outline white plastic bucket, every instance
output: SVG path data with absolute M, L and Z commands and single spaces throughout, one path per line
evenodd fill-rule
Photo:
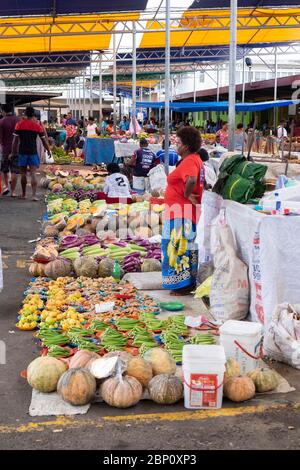
M 132 187 L 133 185 L 133 190 L 141 191 L 145 191 L 146 188 L 145 179 L 144 177 L 139 177 L 133 176 L 133 182 Z
M 259 366 L 259 362 L 262 357 L 262 326 L 260 323 L 243 321 L 227 320 L 220 328 L 220 344 L 225 348 L 226 359 L 235 358 L 240 365 L 242 374 L 245 374 Z
M 190 409 L 216 409 L 221 408 L 223 395 L 223 384 L 226 360 L 224 348 L 218 345 L 185 345 L 183 348 L 183 362 L 184 392 L 184 407 Z

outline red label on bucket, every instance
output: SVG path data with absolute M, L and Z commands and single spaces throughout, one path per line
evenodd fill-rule
M 218 380 L 218 376 L 215 374 L 190 374 L 190 405 L 194 407 L 200 407 L 204 406 L 213 408 L 217 406 Z

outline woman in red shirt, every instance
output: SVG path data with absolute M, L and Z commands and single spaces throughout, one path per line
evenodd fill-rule
M 165 220 L 162 239 L 162 262 L 163 288 L 172 290 L 174 295 L 183 295 L 189 293 L 195 287 L 198 265 L 198 251 L 195 243 L 196 227 L 200 214 L 200 207 L 205 177 L 203 163 L 197 153 L 201 146 L 201 137 L 199 131 L 192 127 L 182 127 L 177 132 L 177 151 L 182 159 L 177 167 L 168 177 L 167 181 L 168 185 L 165 194 Z

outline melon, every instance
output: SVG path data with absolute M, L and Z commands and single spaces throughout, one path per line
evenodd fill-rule
M 66 371 L 67 367 L 63 362 L 55 358 L 47 356 L 43 356 L 35 359 L 29 365 L 27 369 L 27 380 L 31 387 L 41 392 L 46 393 L 52 392 L 56 390 L 58 382 L 63 373 Z
M 100 261 L 99 265 L 98 272 L 99 277 L 103 278 L 107 277 L 111 277 L 113 273 L 114 265 L 114 260 L 113 260 L 109 258 L 104 258 L 104 259 Z
M 80 277 L 87 277 L 94 278 L 98 277 L 98 266 L 97 262 L 93 257 L 87 256 L 77 258 L 74 262 L 74 268 L 77 276 Z

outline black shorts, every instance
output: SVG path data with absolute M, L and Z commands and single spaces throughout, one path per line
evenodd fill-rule
M 18 163 L 18 156 L 14 156 L 11 160 L 9 160 L 8 156 L 2 156 L 1 168 L 1 172 L 5 173 L 6 174 L 10 172 L 13 173 L 18 174 L 20 173 L 20 169 Z
M 75 134 L 74 136 L 67 138 L 66 143 L 66 151 L 75 150 L 76 148 L 76 139 Z

